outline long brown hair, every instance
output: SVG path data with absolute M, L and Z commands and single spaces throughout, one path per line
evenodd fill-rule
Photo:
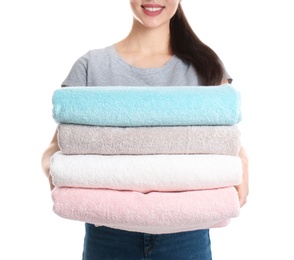
M 192 63 L 192 64 L 196 70 L 199 77 L 202 85 L 219 85 L 223 79 L 224 69 L 220 60 L 216 53 L 209 47 L 202 42 L 196 35 L 189 24 L 187 19 L 180 4 L 175 14 L 170 21 L 170 38 L 171 50 L 173 54 L 182 59 Z

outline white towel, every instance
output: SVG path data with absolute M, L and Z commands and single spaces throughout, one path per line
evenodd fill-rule
M 234 186 L 240 184 L 242 179 L 242 165 L 239 156 L 221 155 L 117 155 L 113 156 L 93 155 L 65 155 L 60 152 L 56 152 L 51 159 L 51 173 L 54 186 L 97 188 L 101 188 L 121 190 L 131 190 L 143 192 L 158 191 L 182 191 L 202 189 L 210 189 L 222 187 Z

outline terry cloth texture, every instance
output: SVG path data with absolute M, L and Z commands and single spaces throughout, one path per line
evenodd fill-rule
M 51 173 L 54 186 L 101 188 L 123 190 L 131 190 L 143 192 L 158 191 L 181 191 L 205 189 L 212 189 L 222 187 L 235 186 L 241 183 L 242 177 L 242 165 L 239 156 L 219 155 L 137 155 L 136 156 L 130 155 L 105 156 L 101 155 L 65 155 L 58 152 L 52 157 L 51 164 Z
M 58 123 L 80 124 L 102 126 L 168 126 L 207 125 L 233 125 L 238 123 L 241 119 L 241 105 L 239 92 L 229 84 L 225 84 L 218 86 L 195 86 L 153 87 L 75 87 L 60 88 L 54 91 L 52 100 L 53 106 L 53 118 Z
M 189 126 L 185 127 L 181 126 L 175 127 L 105 127 L 69 124 L 58 124 L 58 142 L 60 149 L 63 154 L 90 154 L 113 155 L 129 155 L 152 154 L 213 154 L 238 155 L 241 146 L 240 141 L 240 131 L 237 125 L 231 126 Z
M 204 87 L 199 86 L 149 87 L 128 86 L 124 87 L 69 87 L 56 90 L 53 95 L 53 118 L 58 124 L 58 143 L 61 149 L 51 157 L 51 173 L 54 187 L 52 194 L 54 212 L 63 218 L 126 230 L 156 234 L 180 232 L 201 229 L 221 227 L 228 225 L 231 219 L 239 216 L 240 210 L 237 191 L 234 187 L 242 182 L 242 164 L 238 154 L 240 147 L 240 132 L 237 125 L 241 121 L 240 102 L 240 95 L 230 84 Z
M 226 225 L 230 219 L 238 216 L 240 212 L 238 197 L 236 189 L 232 187 L 220 189 L 210 190 L 183 192 L 153 192 L 146 194 L 133 191 L 122 191 L 98 189 L 62 188 L 58 187 L 52 191 L 52 196 L 54 203 L 54 212 L 63 218 L 91 223 L 97 225 L 103 225 L 124 230 L 158 234 L 179 232 L 214 227 L 220 227 Z

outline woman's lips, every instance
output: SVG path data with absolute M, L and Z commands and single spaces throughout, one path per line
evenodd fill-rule
M 164 8 L 164 6 L 153 4 L 148 4 L 144 5 L 141 5 L 141 6 L 143 9 L 143 11 L 146 15 L 151 16 L 155 16 L 160 14 Z

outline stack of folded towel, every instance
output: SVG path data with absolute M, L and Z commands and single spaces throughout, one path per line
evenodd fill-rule
M 61 150 L 53 155 L 51 162 L 51 174 L 55 187 L 52 193 L 54 213 L 64 218 L 131 231 L 159 234 L 226 226 L 230 220 L 240 214 L 240 207 L 235 186 L 242 182 L 242 165 L 238 154 L 240 147 L 240 132 L 238 127 L 241 117 L 239 92 L 228 83 L 220 86 L 170 87 L 69 87 L 56 90 L 53 95 L 53 118 L 58 124 L 58 142 Z

